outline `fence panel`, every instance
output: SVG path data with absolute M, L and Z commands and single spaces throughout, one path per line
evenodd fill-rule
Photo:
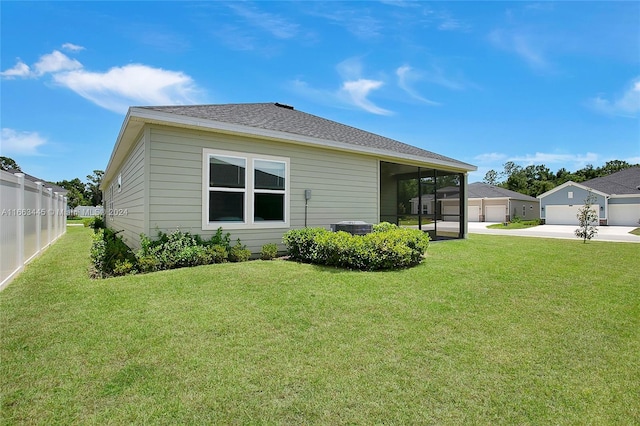
M 66 198 L 63 194 L 55 193 L 49 188 L 44 188 L 42 183 L 26 180 L 23 173 L 12 174 L 4 171 L 0 171 L 0 291 L 23 269 L 24 265 L 40 253 L 58 238 L 66 232 Z

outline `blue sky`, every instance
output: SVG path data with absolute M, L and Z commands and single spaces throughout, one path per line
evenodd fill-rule
M 1 155 L 16 159 L 25 172 L 53 181 L 85 176 L 106 166 L 128 106 L 209 103 L 276 102 L 291 104 L 297 109 L 392 138 L 476 165 L 479 171 L 470 174 L 470 182 L 481 180 L 490 168 L 501 172 L 503 163 L 510 160 L 521 165 L 544 164 L 554 172 L 563 167 L 574 171 L 590 163 L 597 167 L 614 158 L 640 164 L 640 2 L 418 2 L 414 1 L 334 2 L 1 2 Z

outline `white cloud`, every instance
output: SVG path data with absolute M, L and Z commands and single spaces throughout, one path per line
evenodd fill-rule
M 246 19 L 250 24 L 263 30 L 280 39 L 287 39 L 295 37 L 298 32 L 299 25 L 291 23 L 277 15 L 257 10 L 255 7 L 246 6 L 246 4 L 238 3 L 233 3 L 228 6 L 236 12 L 236 13 Z
M 534 154 L 528 154 L 521 156 L 510 157 L 507 161 L 512 161 L 518 163 L 523 163 L 527 165 L 542 164 L 548 165 L 549 164 L 566 164 L 570 163 L 576 165 L 580 165 L 579 169 L 587 164 L 594 164 L 599 162 L 600 158 L 598 154 L 589 152 L 585 154 L 573 154 L 545 153 L 537 152 Z
M 38 148 L 48 142 L 36 132 L 21 132 L 8 128 L 2 128 L 1 132 L 0 147 L 0 151 L 3 156 L 16 155 L 39 155 Z
M 406 92 L 412 97 L 422 102 L 432 105 L 441 105 L 440 103 L 427 99 L 422 96 L 412 87 L 412 82 L 422 79 L 421 75 L 417 73 L 408 65 L 404 65 L 396 69 L 396 74 L 398 78 L 398 86 Z
M 72 43 L 65 43 L 62 45 L 62 49 L 73 52 L 76 52 L 81 51 L 86 49 L 82 46 L 76 45 Z
M 497 29 L 491 32 L 488 37 L 490 42 L 495 46 L 506 51 L 515 53 L 533 68 L 539 70 L 545 70 L 550 68 L 550 65 L 544 54 L 543 49 L 538 38 L 531 35 L 520 32 Z
M 19 59 L 14 67 L 2 72 L 0 72 L 0 76 L 8 79 L 12 79 L 17 77 L 21 77 L 25 78 L 31 76 L 31 68 Z
M 67 56 L 59 51 L 55 50 L 52 53 L 43 55 L 41 56 L 39 61 L 34 65 L 35 73 L 40 76 L 49 73 L 55 73 L 63 71 L 79 69 L 84 66 L 78 61 Z
M 613 115 L 634 118 L 640 113 L 640 77 L 637 77 L 630 83 L 626 89 L 617 99 L 609 100 L 599 96 L 589 100 L 588 105 L 598 112 L 609 115 Z
M 106 109 L 119 113 L 124 113 L 130 105 L 166 105 L 195 103 L 193 98 L 197 95 L 198 90 L 191 77 L 181 72 L 164 70 L 139 64 L 133 64 L 120 67 L 114 67 L 103 73 L 78 70 L 55 74 L 54 81 L 72 90 L 81 96 Z
M 379 107 L 367 98 L 370 92 L 379 88 L 384 84 L 382 81 L 378 81 L 366 79 L 357 79 L 359 80 L 347 81 L 343 82 L 343 84 L 340 93 L 355 105 L 369 112 L 380 115 L 389 115 L 393 112 Z
M 3 78 L 28 77 L 41 77 L 50 74 L 54 82 L 73 91 L 101 107 L 119 113 L 125 113 L 130 105 L 169 105 L 194 103 L 199 90 L 191 77 L 180 71 L 171 71 L 140 64 L 132 64 L 121 67 L 114 67 L 105 72 L 88 72 L 79 61 L 71 58 L 55 49 L 52 53 L 42 55 L 36 64 L 31 68 L 20 60 L 14 67 L 0 74 Z M 66 43 L 62 47 L 75 52 L 84 48 L 80 46 Z
M 507 158 L 507 155 L 503 153 L 499 153 L 493 152 L 491 153 L 486 153 L 475 156 L 474 159 L 475 160 L 482 163 L 492 163 L 496 162 L 503 161 Z

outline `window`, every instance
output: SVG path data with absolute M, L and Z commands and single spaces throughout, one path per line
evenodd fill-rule
M 526 217 L 526 205 L 523 205 L 522 208 L 522 216 L 525 217 Z
M 227 229 L 288 227 L 288 213 L 289 159 L 261 155 L 210 150 L 203 149 L 203 229 L 216 229 L 220 227 Z
M 570 191 L 568 193 L 568 199 L 572 199 L 573 197 L 573 193 L 574 192 Z

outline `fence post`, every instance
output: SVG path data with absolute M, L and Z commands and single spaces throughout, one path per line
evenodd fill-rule
M 24 217 L 22 214 L 25 208 L 24 201 L 24 194 L 25 188 L 24 181 L 25 177 L 24 173 L 15 173 L 13 174 L 19 178 L 19 189 L 17 193 L 16 213 L 17 217 L 17 239 L 16 243 L 17 261 L 20 272 L 24 267 Z
M 36 216 L 37 214 L 36 223 L 37 223 L 36 228 L 36 246 L 37 248 L 36 253 L 40 252 L 42 248 L 41 237 L 41 232 L 42 220 L 43 214 L 41 214 L 42 210 L 42 196 L 43 182 L 36 182 L 37 187 L 36 208 Z
M 52 216 L 53 215 L 49 214 L 47 216 L 47 246 L 51 245 L 52 239 Z M 47 209 L 48 213 L 51 213 L 53 205 L 52 204 L 53 193 L 51 188 L 47 188 Z

